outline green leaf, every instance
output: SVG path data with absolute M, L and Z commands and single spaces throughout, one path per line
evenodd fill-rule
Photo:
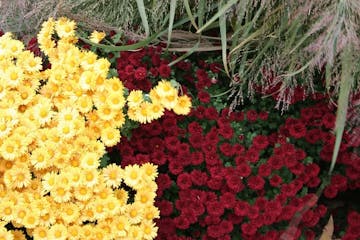
M 177 0 L 171 0 L 170 3 L 170 14 L 168 30 L 168 35 L 167 48 L 169 47 L 171 40 L 171 35 L 172 33 L 174 20 L 175 16 L 175 12 L 176 8 Z
M 198 41 L 190 50 L 170 63 L 168 64 L 170 67 L 181 61 L 191 55 L 198 47 L 200 43 L 200 41 Z
M 200 0 L 198 6 L 198 13 L 197 11 L 198 19 L 198 26 L 201 28 L 203 26 L 204 20 L 206 1 L 207 0 Z
M 117 77 L 118 75 L 117 70 L 114 68 L 110 68 L 108 74 L 107 78 L 108 76 L 108 78 Z
M 198 30 L 198 27 L 195 21 L 195 19 L 191 11 L 190 6 L 188 0 L 183 0 L 184 2 L 185 9 L 190 20 L 195 29 Z
M 239 0 L 231 0 L 228 2 L 218 10 L 218 12 L 204 25 L 195 33 L 201 33 L 203 31 L 214 22 L 222 15 L 234 4 Z M 200 14 L 199 17 L 200 19 Z M 200 27 L 200 24 L 199 25 Z
M 338 107 L 336 115 L 335 128 L 335 133 L 336 137 L 333 154 L 331 163 L 330 168 L 328 174 L 331 175 L 335 165 L 338 155 L 340 147 L 345 126 L 348 109 L 349 101 L 349 97 L 350 93 L 354 80 L 351 67 L 353 66 L 353 56 L 350 47 L 347 47 L 342 54 L 341 58 L 342 62 L 341 63 L 342 69 L 338 103 L 337 105 Z
M 103 168 L 107 166 L 110 159 L 109 155 L 106 153 L 100 158 L 100 168 Z
M 229 68 L 228 70 L 227 53 L 227 39 L 226 22 L 226 18 L 225 13 L 220 16 L 219 26 L 220 28 L 221 43 L 222 49 L 222 58 L 225 72 L 230 78 Z M 219 8 L 222 6 L 223 1 L 220 1 Z
M 142 21 L 143 26 L 145 30 L 146 36 L 148 36 L 150 35 L 149 26 L 146 13 L 146 9 L 144 5 L 144 1 L 142 0 L 136 0 L 136 1 L 138 8 L 139 13 Z

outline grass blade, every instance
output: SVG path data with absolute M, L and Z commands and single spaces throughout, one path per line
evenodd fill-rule
M 170 67 L 181 61 L 191 55 L 198 47 L 200 43 L 200 41 L 198 41 L 190 50 L 181 56 L 170 63 L 168 64 Z
M 170 16 L 169 20 L 168 35 L 167 48 L 169 47 L 171 40 L 171 36 L 173 28 L 173 24 L 175 16 L 175 12 L 176 8 L 177 0 L 171 0 L 170 5 Z
M 218 12 L 205 24 L 204 24 L 201 28 L 199 23 L 199 25 L 200 29 L 195 33 L 201 33 L 203 31 L 210 25 L 218 19 L 221 15 L 225 14 L 226 11 L 234 4 L 239 0 L 231 0 L 228 2 L 218 10 Z M 200 14 L 199 17 L 200 19 Z
M 224 69 L 227 75 L 230 77 L 229 68 L 228 70 L 227 52 L 227 39 L 226 22 L 226 18 L 225 13 L 221 15 L 219 20 L 220 34 L 221 38 L 222 54 L 222 59 L 224 67 Z M 221 1 L 219 5 L 219 7 L 222 6 L 223 1 Z
M 145 8 L 144 1 L 142 0 L 136 0 L 137 5 L 138 9 L 142 22 L 146 35 L 147 36 L 151 35 L 150 34 L 149 26 L 146 13 Z
M 199 29 L 195 21 L 195 19 L 191 11 L 190 6 L 188 0 L 183 0 L 185 8 L 185 9 L 190 20 L 194 28 L 197 30 Z
M 202 27 L 204 22 L 205 8 L 206 4 L 206 0 L 200 0 L 198 6 L 198 13 L 197 11 L 198 19 L 198 25 L 200 29 Z
M 349 97 L 352 85 L 353 85 L 354 78 L 352 74 L 351 68 L 352 64 L 352 55 L 350 47 L 347 47 L 344 51 L 342 55 L 342 67 L 340 87 L 339 94 L 338 103 L 338 107 L 336 116 L 335 129 L 335 133 L 336 137 L 332 159 L 330 167 L 328 174 L 331 175 L 335 165 L 338 155 L 345 126 L 349 103 Z

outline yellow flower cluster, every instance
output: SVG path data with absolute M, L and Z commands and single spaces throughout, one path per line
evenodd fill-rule
M 65 18 L 55 21 L 51 19 L 44 23 L 38 37 L 41 50 L 46 54 L 51 65 L 50 69 L 42 70 L 42 60 L 26 50 L 21 42 L 13 39 L 10 32 L 0 37 L 0 217 L 0 239 L 25 239 L 25 234 L 18 230 L 7 231 L 5 225 L 10 223 L 16 228 L 26 227 L 26 234 L 36 239 L 142 239 L 149 240 L 155 238 L 158 229 L 152 220 L 159 217 L 159 210 L 153 205 L 157 187 L 154 181 L 157 175 L 157 167 L 149 163 L 140 166 L 134 165 L 122 168 L 114 164 L 99 170 L 100 158 L 105 154 L 105 147 L 115 145 L 120 139 L 119 129 L 125 121 L 124 109 L 128 109 L 127 114 L 130 119 L 145 123 L 161 117 L 165 108 L 179 114 L 187 114 L 191 107 L 190 99 L 186 96 L 178 96 L 177 90 L 167 81 L 162 81 L 146 95 L 140 91 L 131 91 L 127 99 L 124 96 L 124 87 L 118 78 L 107 78 L 110 65 L 108 60 L 99 57 L 93 52 L 81 50 L 74 45 L 77 41 L 75 34 L 76 23 Z M 123 183 L 135 190 L 134 199 L 121 187 Z
M 127 98 L 128 112 L 128 117 L 133 120 L 143 123 L 147 123 L 159 118 L 164 114 L 165 109 L 169 110 L 173 110 L 177 114 L 186 115 L 190 113 L 191 107 L 191 102 L 190 98 L 186 95 L 179 96 L 177 88 L 172 85 L 171 82 L 165 80 L 161 80 L 156 87 L 150 90 L 149 94 L 145 94 L 140 90 L 132 90 Z

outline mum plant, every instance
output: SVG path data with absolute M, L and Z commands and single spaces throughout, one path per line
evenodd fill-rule
M 331 178 L 327 173 L 328 164 L 331 160 L 335 137 L 331 131 L 335 123 L 335 106 L 327 102 L 328 96 L 322 93 L 322 86 L 316 85 L 314 89 L 315 93 L 305 98 L 304 88 L 298 87 L 294 98 L 289 104 L 289 110 L 282 114 L 272 109 L 276 106 L 277 89 L 255 86 L 254 105 L 249 102 L 231 112 L 229 108 L 224 107 L 228 100 L 218 91 L 226 91 L 226 86 L 218 58 L 207 55 L 205 61 L 200 57 L 175 63 L 173 68 L 166 67 L 177 61 L 177 56 L 169 53 L 162 54 L 159 46 L 155 48 L 145 48 L 135 52 L 122 52 L 121 57 L 117 59 L 117 69 L 126 86 L 149 88 L 164 76 L 181 80 L 182 90 L 193 96 L 193 107 L 188 117 L 178 116 L 168 111 L 160 121 L 142 125 L 118 145 L 110 149 L 111 162 L 120 162 L 123 166 L 148 162 L 158 165 L 159 173 L 157 180 L 158 187 L 155 205 L 159 208 L 161 218 L 156 220 L 159 230 L 158 239 L 314 239 L 319 236 L 329 215 L 333 213 L 337 227 L 336 234 L 346 239 L 357 239 L 360 234 L 355 227 L 359 215 L 356 201 L 347 203 L 349 208 L 348 220 L 350 227 L 342 219 L 347 213 L 331 204 L 334 199 L 341 202 L 341 195 L 348 190 L 353 191 L 359 188 L 359 156 L 356 152 L 360 145 L 355 132 L 346 132 L 339 156 L 339 163 Z M 265 95 L 273 96 L 266 98 L 260 98 Z
M 188 114 L 191 106 L 190 98 L 185 95 L 180 96 L 175 83 L 163 80 L 147 94 L 138 90 L 128 91 L 117 77 L 108 78 L 110 63 L 107 59 L 98 57 L 95 53 L 77 47 L 76 26 L 75 22 L 62 17 L 56 21 L 51 19 L 43 23 L 38 39 L 40 48 L 47 58 L 49 68 L 42 70 L 42 59 L 24 48 L 23 43 L 14 39 L 10 33 L 4 34 L 0 39 L 0 199 L 0 239 L 23 239 L 27 236 L 38 239 L 153 239 L 157 234 L 158 229 L 153 220 L 159 217 L 159 210 L 154 205 L 157 187 L 155 180 L 158 174 L 156 166 L 150 163 L 129 165 L 123 168 L 115 164 L 105 166 L 101 161 L 107 147 L 116 145 L 120 140 L 120 130 L 128 119 L 142 123 L 148 123 L 161 117 L 165 110 L 172 110 L 179 114 Z M 94 33 L 93 40 L 101 39 L 101 35 Z

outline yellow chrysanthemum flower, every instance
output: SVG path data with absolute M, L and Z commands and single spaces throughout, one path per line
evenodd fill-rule
M 116 92 L 120 94 L 122 94 L 124 89 L 124 85 L 123 84 L 118 78 L 114 77 L 111 78 L 106 80 L 104 84 L 105 84 L 105 89 L 109 91 L 110 92 Z
M 20 56 L 24 48 L 24 44 L 21 41 L 10 39 L 7 42 L 7 44 L 6 49 L 8 50 L 7 54 L 9 54 L 11 56 L 15 57 Z
M 58 240 L 63 240 L 67 239 L 68 235 L 66 226 L 62 224 L 55 224 L 51 226 L 48 233 L 49 233 L 49 239 Z
M 115 145 L 120 141 L 121 135 L 120 137 L 120 132 L 118 129 L 114 128 L 111 128 L 109 127 L 102 130 L 101 131 L 101 140 L 104 144 L 106 146 L 110 147 Z
M 1 204 L 0 205 L 0 218 L 4 221 L 9 222 L 13 220 L 14 218 L 15 207 L 13 202 L 11 201 L 6 200 L 2 200 Z
M 191 99 L 186 95 L 184 95 L 179 97 L 176 104 L 173 109 L 173 111 L 177 114 L 182 115 L 186 115 L 190 113 L 191 109 Z
M 49 229 L 47 227 L 41 226 L 37 226 L 39 227 L 34 228 L 33 235 L 34 239 L 41 240 L 45 240 L 49 239 Z
M 127 98 L 127 104 L 130 108 L 134 108 L 139 106 L 144 100 L 143 96 L 143 92 L 140 90 L 131 90 Z
M 67 224 L 71 223 L 76 222 L 80 215 L 80 210 L 77 204 L 73 203 L 64 203 L 66 204 L 62 204 L 60 211 L 60 218 Z
M 142 180 L 143 171 L 140 167 L 139 165 L 135 164 L 134 165 L 130 165 L 125 167 L 124 172 L 124 182 L 129 186 L 135 188 L 143 179 Z
M 140 226 L 141 230 L 142 228 L 143 235 L 143 239 L 146 240 L 150 240 L 154 239 L 157 235 L 158 227 L 155 226 L 155 223 L 151 222 L 142 222 Z
M 137 202 L 135 202 L 126 206 L 126 211 L 125 213 L 128 218 L 129 222 L 129 223 L 134 225 L 139 223 L 142 221 L 143 217 L 143 209 L 142 205 Z
M 28 166 L 23 164 L 15 164 L 11 169 L 5 172 L 4 177 L 4 181 L 5 185 L 9 188 L 21 188 L 26 187 L 30 184 L 32 176 Z
M 126 101 L 123 95 L 116 92 L 110 92 L 110 93 L 106 101 L 106 102 L 111 109 L 118 110 L 118 111 L 122 109 L 125 105 Z
M 51 156 L 46 148 L 38 148 L 33 151 L 30 157 L 31 164 L 33 165 L 35 169 L 40 170 L 40 169 L 44 169 L 50 166 L 50 164 Z
M 143 205 L 149 206 L 147 205 L 153 205 L 155 200 L 156 194 L 155 192 L 145 191 L 140 190 L 142 189 L 137 189 L 137 193 L 135 195 L 135 202 L 137 202 Z
M 42 98 L 40 103 L 35 106 L 34 105 L 33 115 L 34 113 L 34 118 L 42 125 L 49 122 L 54 115 L 55 113 L 52 109 L 52 104 L 50 100 L 46 98 Z
M 158 96 L 160 96 L 162 98 L 167 96 L 175 94 L 174 93 L 174 89 L 176 92 L 176 90 L 172 85 L 170 81 L 163 80 L 159 82 L 158 82 L 157 86 L 154 89 Z
M 40 71 L 42 68 L 42 61 L 40 57 L 35 57 L 33 53 L 29 51 L 24 51 L 17 55 L 17 66 L 19 66 L 27 72 L 32 73 Z
M 60 19 L 56 21 L 55 28 L 56 32 L 60 38 L 67 38 L 75 36 L 75 30 L 76 26 L 75 22 L 70 20 L 66 18 L 60 18 Z
M 60 203 L 68 202 L 71 198 L 72 195 L 70 191 L 71 189 L 72 188 L 68 185 L 63 183 L 55 183 L 50 192 L 51 197 L 53 198 L 55 202 Z
M 152 107 L 151 103 L 144 101 L 139 106 L 135 107 L 135 120 L 141 123 L 145 124 L 151 122 L 154 118 L 153 114 L 152 116 L 151 105 Z
M 82 52 L 81 62 L 81 66 L 86 70 L 91 70 L 97 59 L 97 55 L 93 52 L 89 51 L 85 51 L 87 52 Z
M 78 225 L 75 224 L 73 225 L 68 226 L 68 235 L 69 239 L 75 239 L 73 240 L 81 239 L 81 227 Z
M 104 178 L 106 186 L 117 187 L 121 184 L 123 176 L 123 169 L 119 166 L 115 164 L 111 164 L 102 169 L 102 175 Z
M 103 105 L 98 108 L 98 112 L 100 119 L 105 120 L 111 120 L 116 115 L 116 111 L 112 109 L 109 105 L 105 104 Z
M 107 77 L 108 71 L 109 73 L 110 65 L 111 65 L 109 61 L 108 60 L 104 58 L 99 58 L 95 63 L 94 67 L 94 71 L 98 74 L 102 76 Z
M 82 183 L 88 187 L 92 187 L 98 183 L 99 179 L 99 172 L 95 169 L 86 169 L 82 171 Z
M 113 219 L 112 225 L 111 226 L 113 230 L 111 230 L 115 233 L 116 237 L 125 237 L 127 236 L 127 232 L 130 226 L 130 224 L 128 220 L 125 216 L 119 215 L 121 216 L 115 216 Z
M 114 192 L 115 196 L 119 201 L 120 205 L 125 205 L 127 203 L 129 196 L 128 197 L 128 192 L 126 190 L 122 189 L 116 189 Z
M 154 206 L 148 206 L 144 208 L 143 213 L 144 219 L 147 221 L 152 221 L 154 219 L 160 218 L 160 211 Z
M 5 228 L 1 228 L 3 229 L 0 229 L 0 239 L 9 240 L 14 240 L 14 237 L 11 231 L 7 231 Z
M 76 199 L 80 201 L 86 201 L 90 199 L 93 195 L 93 190 L 88 187 L 84 185 L 78 185 L 74 190 L 74 194 L 73 194 L 75 198 Z
M 26 237 L 23 231 L 21 230 L 12 230 L 10 231 L 13 236 L 15 240 L 26 240 Z
M 100 164 L 99 157 L 96 153 L 90 152 L 86 153 L 84 153 L 80 158 L 80 167 L 84 168 L 85 169 L 96 169 L 98 168 Z
M 170 110 L 174 108 L 177 104 L 178 100 L 178 91 L 175 89 L 173 89 L 169 91 L 167 95 L 161 97 L 161 103 L 166 109 Z
M 10 66 L 6 69 L 5 73 L 4 78 L 7 83 L 10 87 L 16 87 L 22 84 L 23 78 L 24 80 L 24 75 L 23 71 L 20 67 L 14 66 Z
M 158 176 L 157 167 L 157 166 L 151 163 L 146 163 L 141 166 L 141 167 L 143 170 L 144 175 L 142 175 L 148 179 L 148 181 L 154 181 L 157 176 Z
M 164 107 L 159 103 L 157 102 L 153 102 L 152 104 L 151 102 L 149 109 L 151 117 L 152 115 L 153 120 L 158 119 L 164 115 L 164 111 L 165 111 Z
M 103 40 L 106 35 L 105 32 L 103 32 L 93 31 L 90 36 L 90 41 L 95 42 L 93 43 L 97 43 L 101 42 L 102 38 Z

